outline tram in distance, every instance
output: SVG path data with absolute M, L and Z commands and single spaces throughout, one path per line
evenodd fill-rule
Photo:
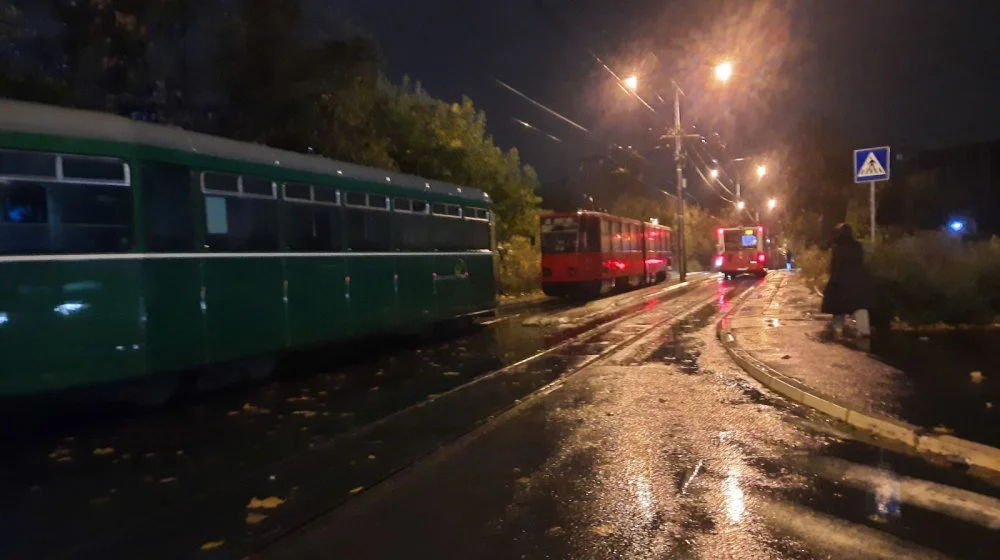
M 627 289 L 662 282 L 669 277 L 672 257 L 670 228 L 656 224 L 590 211 L 580 211 L 569 213 L 551 213 L 540 216 L 542 267 L 542 288 L 547 295 L 562 297 L 592 297 L 618 289 Z
M 767 271 L 768 249 L 764 226 L 745 226 L 729 228 L 720 228 L 716 229 L 717 249 L 714 261 L 714 268 L 723 273 L 726 278 L 732 278 L 738 275 L 749 274 L 761 277 L 765 276 Z
M 121 400 L 150 405 L 169 398 L 179 385 L 179 371 L 194 373 L 199 387 L 233 376 L 265 377 L 281 351 L 390 331 L 411 331 L 423 325 L 494 312 L 496 304 L 494 220 L 488 195 L 479 190 L 93 112 L 0 100 L 0 354 L 0 397 L 19 397 L 80 389 L 108 388 L 97 400 Z

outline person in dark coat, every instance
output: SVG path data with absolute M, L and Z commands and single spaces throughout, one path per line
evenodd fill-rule
M 829 272 L 829 280 L 824 290 L 821 311 L 834 316 L 826 328 L 825 335 L 832 335 L 839 329 L 843 329 L 846 317 L 861 309 L 871 309 L 874 305 L 873 282 L 864 262 L 864 251 L 862 245 L 854 238 L 852 228 L 847 224 L 841 224 L 836 227 L 834 238 L 831 243 L 832 251 Z

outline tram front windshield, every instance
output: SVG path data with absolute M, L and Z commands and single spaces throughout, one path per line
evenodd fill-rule
M 547 254 L 560 253 L 571 253 L 577 251 L 577 246 L 579 223 L 574 217 L 544 217 L 541 223 L 541 246 L 542 252 Z

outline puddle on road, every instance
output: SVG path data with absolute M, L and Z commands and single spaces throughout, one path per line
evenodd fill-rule
M 703 347 L 696 334 L 709 325 L 712 319 L 720 309 L 715 303 L 704 307 L 685 319 L 680 321 L 670 328 L 661 344 L 649 357 L 647 361 L 664 363 L 676 366 L 680 372 L 691 375 L 701 373 L 698 361 Z

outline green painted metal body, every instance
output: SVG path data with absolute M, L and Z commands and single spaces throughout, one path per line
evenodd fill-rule
M 277 182 L 303 182 L 456 204 L 455 198 L 438 192 L 416 193 L 410 189 L 222 158 L 122 142 L 0 130 L 0 148 L 118 157 L 130 164 L 134 205 L 134 245 L 129 252 L 110 254 L 0 256 L 0 396 L 27 395 L 139 378 L 155 374 L 390 331 L 405 330 L 461 316 L 489 312 L 496 307 L 494 250 L 438 251 L 219 253 L 205 249 L 205 211 L 202 194 L 193 182 L 176 186 L 177 190 L 192 189 L 197 230 L 191 251 L 171 253 L 148 252 L 143 223 L 143 167 L 163 163 L 180 164 L 194 171 L 212 170 L 255 175 Z M 487 201 L 462 198 L 460 205 L 488 208 Z

